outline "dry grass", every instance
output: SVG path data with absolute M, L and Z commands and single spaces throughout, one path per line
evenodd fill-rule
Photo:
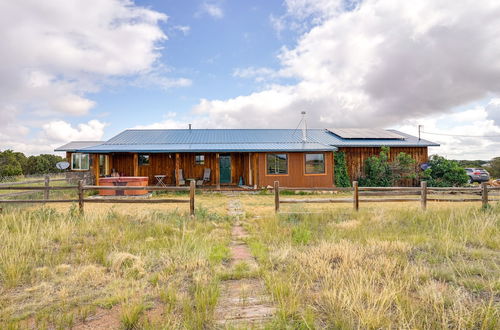
M 217 296 L 217 271 L 224 257 L 223 252 L 230 239 L 230 224 L 227 219 L 200 209 L 197 219 L 191 219 L 184 214 L 140 211 L 141 215 L 110 211 L 105 214 L 92 214 L 88 211 L 85 217 L 79 217 L 74 207 L 64 214 L 51 208 L 41 208 L 37 210 L 8 210 L 0 215 L 0 241 L 2 245 L 0 252 L 0 328 L 34 327 L 39 328 L 67 328 L 85 321 L 96 312 L 117 306 L 122 327 L 130 329 L 144 326 L 157 327 L 198 328 L 198 324 L 210 324 Z M 158 305 L 163 306 L 161 324 L 150 324 L 144 317 L 146 309 Z
M 346 208 L 327 214 L 306 216 L 296 215 L 260 218 L 248 223 L 248 228 L 252 233 L 251 246 L 264 268 L 263 272 L 267 285 L 279 307 L 275 327 L 310 328 L 455 328 L 464 329 L 472 328 L 493 329 L 499 327 L 500 304 L 500 208 L 497 206 L 485 211 L 476 206 L 455 205 L 452 209 L 442 205 L 424 213 L 415 206 L 404 208 L 387 205 L 381 207 L 366 207 L 357 214 Z
M 54 204 L 47 208 L 31 206 L 24 208 L 6 208 L 0 218 L 0 328 L 68 328 L 88 322 L 97 314 L 112 314 L 118 328 L 161 328 L 198 329 L 213 327 L 213 311 L 219 295 L 220 281 L 229 278 L 263 278 L 279 310 L 270 328 L 498 328 L 500 315 L 500 206 L 481 211 L 479 204 L 429 203 L 428 212 L 422 212 L 417 203 L 362 204 L 360 213 L 353 212 L 350 204 L 312 204 L 282 205 L 284 212 L 322 212 L 316 215 L 274 215 L 273 195 L 219 194 L 201 194 L 196 196 L 197 216 L 193 221 L 187 215 L 187 204 L 146 205 L 136 204 L 86 204 L 84 217 L 79 216 L 76 207 L 66 204 Z M 228 260 L 231 222 L 226 216 L 228 202 L 233 199 L 240 201 L 246 214 L 245 226 L 251 234 L 247 241 L 262 267 L 256 272 L 241 264 L 231 274 L 221 265 Z M 285 198 L 319 198 L 313 195 L 298 195 Z M 182 194 L 170 194 L 169 197 L 188 198 Z M 321 195 L 326 198 L 340 195 Z

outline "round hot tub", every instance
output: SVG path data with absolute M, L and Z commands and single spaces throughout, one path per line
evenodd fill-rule
M 121 177 L 108 177 L 99 179 L 99 186 L 131 186 L 144 187 L 148 185 L 148 177 L 133 177 L 123 176 Z M 99 195 L 104 196 L 123 196 L 128 195 L 133 196 L 144 195 L 148 193 L 148 190 L 139 189 L 137 190 L 99 190 Z

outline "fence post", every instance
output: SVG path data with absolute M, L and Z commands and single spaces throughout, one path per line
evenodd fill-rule
M 274 191 L 275 199 L 274 197 L 275 203 L 275 213 L 278 213 L 280 208 L 279 190 L 279 181 L 274 181 Z
M 50 179 L 49 175 L 46 175 L 45 178 L 44 185 L 45 183 L 44 199 L 47 200 L 49 199 L 49 193 Z
M 359 190 L 358 181 L 354 181 L 353 184 L 353 206 L 355 211 L 358 211 L 359 209 Z
M 421 207 L 425 212 L 427 205 L 427 182 L 425 181 L 421 181 Z
M 481 183 L 482 189 L 482 206 L 483 208 L 487 208 L 488 206 L 488 187 L 487 182 L 483 182 Z
M 195 215 L 195 194 L 196 182 L 195 180 L 191 180 L 190 183 L 190 215 L 193 216 Z
M 78 185 L 78 192 L 79 208 L 80 214 L 83 215 L 84 213 L 84 202 L 83 195 L 84 197 L 83 182 L 84 182 L 83 180 L 79 180 Z

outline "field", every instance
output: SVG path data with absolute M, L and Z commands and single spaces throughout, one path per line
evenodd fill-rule
M 498 328 L 500 315 L 500 207 L 497 203 L 484 210 L 477 204 L 430 203 L 425 213 L 414 203 L 363 204 L 359 212 L 353 212 L 351 205 L 286 205 L 281 210 L 287 213 L 274 216 L 273 195 L 245 195 L 201 194 L 196 196 L 196 218 L 187 217 L 187 205 L 86 205 L 84 217 L 79 214 L 75 205 L 55 204 L 44 207 L 5 208 L 0 219 L 0 328 L 15 329 L 73 328 L 78 329 L 103 328 L 196 329 L 224 327 L 216 317 L 227 282 L 250 279 L 262 282 L 275 309 L 272 317 L 256 327 L 302 329 L 325 328 Z M 250 269 L 243 263 L 232 264 L 232 231 L 237 221 L 248 234 L 243 238 L 258 263 L 257 269 Z M 228 205 L 238 200 L 244 213 L 239 221 L 228 215 Z

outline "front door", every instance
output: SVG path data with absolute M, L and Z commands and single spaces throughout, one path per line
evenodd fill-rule
M 231 181 L 231 159 L 230 155 L 220 155 L 219 161 L 220 175 L 220 183 L 230 183 Z

